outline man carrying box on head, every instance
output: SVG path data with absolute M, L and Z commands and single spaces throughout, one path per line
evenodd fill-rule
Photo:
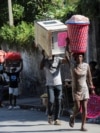
M 61 106 L 62 94 L 62 82 L 61 77 L 60 66 L 62 63 L 66 63 L 66 59 L 58 56 L 56 55 L 48 56 L 46 59 L 45 51 L 43 50 L 42 52 L 43 58 L 40 64 L 40 69 L 43 69 L 44 67 L 46 79 L 46 83 L 48 96 L 48 122 L 49 124 L 53 124 L 53 119 L 54 121 L 54 125 L 59 125 L 61 124 L 60 119 Z M 53 105 L 55 105 L 54 119 L 53 117 Z

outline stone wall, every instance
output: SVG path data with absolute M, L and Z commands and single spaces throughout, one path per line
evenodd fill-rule
M 39 65 L 41 60 L 41 56 L 39 51 L 30 52 L 28 51 L 21 51 L 22 56 L 23 60 L 23 70 L 21 74 L 21 86 L 20 84 L 21 88 L 21 94 L 28 96 L 40 96 L 45 90 L 45 84 L 43 84 L 45 81 L 45 77 L 43 71 L 40 70 Z

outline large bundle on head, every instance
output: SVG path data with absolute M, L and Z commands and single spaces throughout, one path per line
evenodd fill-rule
M 10 66 L 8 67 L 12 66 L 16 67 L 20 65 L 20 61 L 22 60 L 21 55 L 19 52 L 15 52 L 11 51 L 9 53 L 8 51 L 5 57 L 5 60 L 6 66 Z
M 6 60 L 20 60 L 21 58 L 21 54 L 17 52 L 8 52 L 5 57 Z
M 0 63 L 2 63 L 6 60 L 5 59 L 6 52 L 2 50 L 0 50 Z
M 70 40 L 70 47 L 72 52 L 77 53 L 81 53 L 79 52 L 83 53 L 86 52 L 87 45 L 88 41 L 88 35 L 89 23 L 89 19 L 87 17 L 80 15 L 73 15 L 70 19 L 66 21 L 66 23 L 68 27 L 68 36 Z

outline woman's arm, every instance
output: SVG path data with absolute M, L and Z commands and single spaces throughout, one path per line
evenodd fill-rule
M 93 84 L 91 71 L 90 70 L 90 66 L 88 64 L 87 75 L 87 81 L 89 85 L 89 87 L 91 90 L 92 94 L 95 94 L 94 88 L 95 90 L 95 88 Z
M 65 53 L 65 57 L 66 61 L 69 65 L 70 67 L 71 65 L 71 61 L 73 52 L 72 54 L 70 47 L 70 41 L 68 37 L 66 40 L 67 45 L 66 43 Z

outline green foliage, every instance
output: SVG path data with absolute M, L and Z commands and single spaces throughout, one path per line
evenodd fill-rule
M 15 32 L 15 27 L 11 27 L 7 24 L 3 24 L 5 25 L 1 27 L 0 32 L 0 36 L 1 40 L 7 41 L 9 43 L 10 42 L 11 44 L 14 40 L 14 35 L 15 37 L 14 30 Z
M 24 46 L 28 44 L 28 45 L 32 43 L 33 43 L 34 37 L 34 28 L 33 24 L 28 24 L 25 22 L 21 22 L 21 24 L 19 24 L 16 26 L 10 26 L 6 24 L 1 28 L 0 33 L 0 38 L 5 41 L 6 41 L 10 44 L 13 45 L 11 44 L 21 45 L 19 46 Z
M 24 11 L 24 7 L 18 4 L 13 4 L 13 8 L 12 8 L 14 20 L 21 20 L 19 19 L 23 18 Z
M 71 13 L 75 12 L 75 3 L 74 5 L 73 1 L 78 1 L 76 0 L 71 1 L 69 0 L 12 0 L 13 9 L 14 25 L 15 26 L 11 27 L 8 24 L 8 8 L 7 1 L 3 1 L 5 2 L 1 4 L 1 1 L 0 4 L 0 11 L 2 11 L 2 14 L 0 14 L 1 26 L 2 26 L 0 30 L 0 40 L 3 40 L 9 42 L 9 44 L 15 44 L 21 46 L 25 46 L 30 44 L 33 43 L 34 39 L 34 26 L 33 24 L 36 19 L 37 21 L 43 19 L 41 20 L 50 19 L 61 19 L 59 20 L 64 21 L 67 19 L 67 15 L 68 15 L 70 11 Z M 5 22 L 5 26 L 4 24 Z
M 43 13 L 47 11 L 48 9 L 48 4 L 51 4 L 51 1 L 49 0 L 26 0 L 25 2 L 27 3 L 24 3 L 25 7 L 25 21 L 30 22 L 34 22 L 34 20 L 43 18 Z
M 46 4 L 45 7 L 47 10 L 45 10 L 39 14 L 36 15 L 36 19 L 38 20 L 39 19 L 47 19 L 45 18 L 50 19 L 60 19 L 61 20 L 65 17 L 66 17 L 69 12 L 74 12 L 75 10 L 75 6 L 74 2 L 73 5 L 71 1 L 71 3 L 69 2 L 66 1 L 68 0 L 63 1 L 61 0 L 57 0 L 53 1 L 55 0 L 51 0 L 51 3 Z
M 24 45 L 33 43 L 34 37 L 34 28 L 33 24 L 30 23 L 30 24 L 24 22 L 20 22 L 22 23 L 20 24 L 17 26 L 16 26 L 15 30 L 15 34 L 16 38 L 15 36 L 15 41 L 18 45 L 19 44 L 23 46 Z
M 4 25 L 2 24 L 8 21 L 8 8 L 7 1 L 1 0 L 0 1 L 0 26 Z

